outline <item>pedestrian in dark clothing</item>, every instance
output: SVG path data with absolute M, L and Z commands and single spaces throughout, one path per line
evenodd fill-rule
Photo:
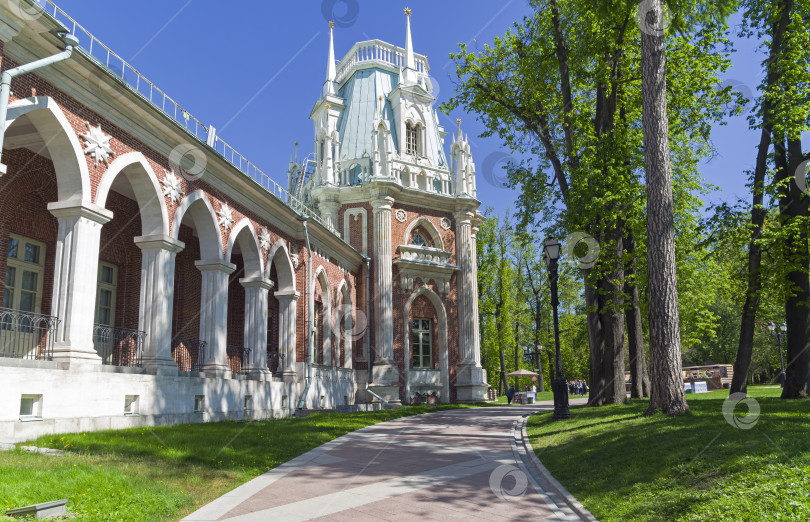
M 506 391 L 507 403 L 511 405 L 515 392 L 514 387 L 510 385 L 510 388 Z

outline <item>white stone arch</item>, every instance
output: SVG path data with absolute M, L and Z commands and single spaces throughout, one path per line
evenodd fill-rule
M 429 186 L 429 177 L 426 171 L 423 169 L 417 173 L 416 178 L 415 188 L 422 190 L 429 191 L 432 187 Z
M 440 377 L 442 386 L 441 398 L 442 402 L 450 402 L 449 378 L 448 335 L 448 323 L 446 310 L 440 297 L 425 284 L 424 284 L 413 292 L 406 303 L 404 311 L 404 329 L 405 395 L 406 402 L 410 400 L 411 368 L 411 346 L 410 313 L 413 302 L 419 297 L 424 295 L 433 306 L 436 313 L 437 319 L 439 362 Z
M 403 244 L 405 245 L 409 244 L 411 234 L 416 227 L 422 226 L 429 234 L 433 242 L 434 247 L 443 250 L 445 250 L 443 241 L 441 235 L 438 230 L 432 222 L 424 216 L 420 216 L 409 224 L 403 237 Z
M 286 243 L 283 239 L 279 239 L 274 244 L 269 252 L 265 278 L 269 279 L 272 266 L 275 265 L 278 279 L 277 291 L 296 291 L 296 281 L 295 272 Z
M 421 109 L 415 105 L 411 105 L 408 110 L 405 118 L 405 122 L 413 124 L 419 126 L 424 129 L 426 125 L 425 117 Z
M 411 174 L 410 168 L 407 166 L 403 166 L 401 170 L 401 181 L 404 186 L 408 187 L 412 187 L 414 182 L 413 176 Z
M 320 285 L 321 293 L 323 297 L 323 321 L 322 330 L 324 361 L 324 365 L 333 365 L 332 356 L 332 299 L 331 286 L 326 271 L 321 264 L 316 270 L 314 274 L 314 284 Z
M 113 183 L 119 174 L 124 174 L 132 187 L 140 212 L 143 236 L 169 235 L 168 211 L 157 177 L 143 154 L 139 152 L 131 152 L 121 156 L 112 162 L 104 174 L 98 188 L 96 199 L 96 204 L 104 208 Z
M 62 110 L 51 97 L 37 96 L 17 100 L 9 105 L 7 119 L 3 131 L 6 137 L 6 148 L 11 137 L 8 131 L 21 117 L 26 116 L 42 139 L 51 157 L 56 174 L 59 200 L 91 201 L 91 185 L 87 163 L 82 147 L 76 134 Z
M 282 373 L 289 378 L 295 377 L 296 347 L 297 303 L 299 295 L 296 289 L 296 283 L 295 270 L 286 243 L 283 239 L 279 239 L 274 244 L 269 253 L 266 271 L 266 277 L 269 281 L 272 267 L 275 263 L 278 280 L 271 296 L 278 301 L 278 322 L 277 329 L 269 334 L 277 337 L 279 353 L 284 355 L 283 364 L 279 364 Z
M 417 155 L 422 156 L 426 155 L 426 136 L 427 122 L 424 114 L 420 107 L 413 105 L 408 110 L 404 119 L 403 132 L 406 132 L 407 126 L 410 125 L 416 128 L 417 150 Z M 407 137 L 406 135 L 403 144 L 405 148 L 402 150 L 407 150 Z
M 353 340 L 356 333 L 354 329 L 355 320 L 354 315 L 355 308 L 352 302 L 348 284 L 346 279 L 342 279 L 338 286 L 336 294 L 336 309 L 337 307 L 335 330 L 336 328 L 337 345 L 335 366 L 339 364 L 341 338 L 343 342 L 345 362 L 343 367 L 352 368 L 353 346 Z
M 247 218 L 243 218 L 235 225 L 232 228 L 229 235 L 225 258 L 226 261 L 231 262 L 232 255 L 235 244 L 238 240 L 244 263 L 244 278 L 261 278 L 264 273 L 261 251 L 256 232 L 251 221 Z
M 171 238 L 178 239 L 180 227 L 187 212 L 192 219 L 196 228 L 200 246 L 200 257 L 204 260 L 214 259 L 222 261 L 222 236 L 212 204 L 203 190 L 196 190 L 185 197 L 180 203 L 175 213 L 171 231 Z

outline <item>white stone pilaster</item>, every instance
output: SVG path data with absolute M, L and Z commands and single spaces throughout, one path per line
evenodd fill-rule
M 141 288 L 139 306 L 139 330 L 144 331 L 146 335 L 144 342 L 142 361 L 143 367 L 161 373 L 177 372 L 177 366 L 171 355 L 171 342 L 175 261 L 176 254 L 184 248 L 185 244 L 168 236 L 160 235 L 135 237 L 134 241 L 141 250 L 142 263 L 141 276 Z
M 244 346 L 250 350 L 247 367 L 245 371 L 247 375 L 260 380 L 269 378 L 270 374 L 267 362 L 267 338 L 268 296 L 273 284 L 269 279 L 256 277 L 252 278 L 243 278 L 239 280 L 245 291 L 244 338 Z
M 58 361 L 94 364 L 102 363 L 93 345 L 93 327 L 95 310 L 101 227 L 112 219 L 113 213 L 89 202 L 66 201 L 48 204 L 48 210 L 58 219 L 58 229 L 55 253 L 55 270 L 53 286 L 51 313 L 59 319 L 54 342 L 54 359 Z
M 296 315 L 297 301 L 300 296 L 299 292 L 293 291 L 276 291 L 273 296 L 279 301 L 279 353 L 285 356 L 281 364 L 282 372 L 285 381 L 294 380 L 296 375 L 295 369 L 296 355 Z
M 215 376 L 229 376 L 231 371 L 227 361 L 227 323 L 228 289 L 229 275 L 235 271 L 236 265 L 217 259 L 196 261 L 195 265 L 202 273 L 201 311 L 200 318 L 200 339 L 206 342 L 204 371 Z

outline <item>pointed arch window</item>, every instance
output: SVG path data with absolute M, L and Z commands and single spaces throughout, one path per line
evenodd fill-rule
M 419 155 L 419 126 L 408 122 L 406 125 L 406 153 L 412 155 Z
M 416 318 L 412 320 L 412 346 L 413 362 L 412 366 L 416 368 L 432 368 L 432 319 Z
M 426 240 L 421 234 L 417 233 L 412 236 L 411 240 L 411 244 L 417 246 L 424 247 L 428 246 Z

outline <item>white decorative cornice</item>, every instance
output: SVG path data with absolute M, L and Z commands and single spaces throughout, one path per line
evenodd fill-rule
M 93 128 L 89 122 L 85 122 L 88 130 L 86 134 L 81 134 L 80 136 L 84 142 L 85 148 L 84 153 L 89 155 L 94 158 L 96 164 L 103 162 L 106 166 L 109 157 L 115 154 L 110 145 L 111 136 L 104 134 L 100 125 Z
M 218 225 L 221 226 L 227 230 L 230 230 L 234 222 L 232 211 L 227 204 L 228 203 L 223 203 L 217 213 L 218 219 Z
M 398 248 L 400 256 L 394 259 L 393 263 L 399 270 L 401 287 L 406 291 L 410 291 L 414 289 L 416 279 L 421 279 L 424 284 L 428 284 L 429 280 L 433 279 L 441 295 L 446 297 L 449 292 L 451 276 L 459 269 L 448 261 L 452 253 L 440 249 L 410 245 L 400 245 Z
M 181 188 L 181 179 L 172 171 L 165 171 L 164 178 L 160 181 L 163 186 L 163 195 L 168 198 L 173 202 L 178 203 L 184 195 L 184 193 Z

